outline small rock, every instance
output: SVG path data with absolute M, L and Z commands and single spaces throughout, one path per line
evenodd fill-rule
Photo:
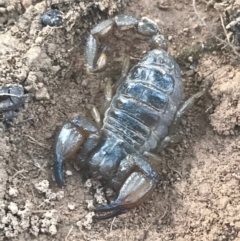
M 34 185 L 36 189 L 40 192 L 45 193 L 48 191 L 49 187 L 49 181 L 48 180 L 44 180 L 40 182 L 35 184 L 36 185 Z
M 209 196 L 211 195 L 212 189 L 211 185 L 208 183 L 204 183 L 204 182 L 198 185 L 198 195 L 202 198 L 210 198 Z
M 9 195 L 13 197 L 17 197 L 18 195 L 18 190 L 14 188 L 10 187 L 9 190 Z
M 41 100 L 48 99 L 46 100 L 50 99 L 50 97 L 47 89 L 44 85 L 43 87 L 37 90 L 35 94 L 36 101 L 37 100 Z
M 6 12 L 6 9 L 2 7 L 0 7 L 0 13 L 3 14 Z
M 12 5 L 8 5 L 10 6 L 6 6 L 8 7 L 6 8 L 8 12 L 10 12 L 14 11 L 15 7 Z
M 78 225 L 80 229 L 83 227 L 87 229 L 87 230 L 91 230 L 92 226 L 93 218 L 94 214 L 95 216 L 94 212 L 91 212 L 89 213 L 85 216 L 83 220 L 77 222 L 77 227 Z
M 85 182 L 84 186 L 85 188 L 90 189 L 92 187 L 92 183 L 91 179 L 89 179 Z
M 92 211 L 93 209 L 94 211 L 95 207 L 93 203 L 93 200 L 86 200 L 87 205 L 87 209 Z
M 72 211 L 73 210 L 75 209 L 75 205 L 73 204 L 68 204 L 68 209 Z
M 55 74 L 56 73 L 62 68 L 58 65 L 54 66 L 52 66 L 52 70 Z
M 195 72 L 195 71 L 191 69 L 191 70 L 186 71 L 185 73 L 187 77 L 193 76 Z
M 47 199 L 50 200 L 56 200 L 57 198 L 57 196 L 55 192 L 54 194 L 51 190 L 47 190 L 45 194 Z
M 55 225 L 51 225 L 49 228 L 49 232 L 52 236 L 57 234 L 57 229 Z
M 191 64 L 193 62 L 193 58 L 194 57 L 190 56 L 189 55 L 188 60 Z
M 21 81 L 22 81 L 26 80 L 27 76 L 27 71 L 23 69 L 21 69 L 21 71 L 17 76 L 17 78 Z
M 6 0 L 0 0 L 0 5 L 1 7 L 5 7 L 6 5 Z
M 234 224 L 236 225 L 234 225 L 236 230 L 239 231 L 240 231 L 240 222 L 239 221 Z
M 72 176 L 73 173 L 71 172 L 73 171 L 67 170 L 66 173 L 67 176 Z
M 22 0 L 22 6 L 26 9 L 32 5 L 32 0 Z
M 12 35 L 13 35 L 19 32 L 19 28 L 15 25 L 14 26 L 13 25 L 11 29 Z
M 13 214 L 17 214 L 18 210 L 18 207 L 16 203 L 11 202 L 8 207 L 8 208 L 11 212 Z
M 222 197 L 221 197 L 218 202 L 218 205 L 219 209 L 224 210 L 225 210 L 229 201 L 229 198 L 226 196 Z
M 46 54 L 44 50 L 42 50 L 40 46 L 37 46 L 35 45 L 28 50 L 25 55 L 27 65 L 30 69 L 34 68 L 35 69 L 43 69 L 41 70 L 49 69 L 51 66 L 51 60 L 47 54 Z
M 63 199 L 64 197 L 64 191 L 60 191 L 56 193 L 57 197 L 57 199 L 58 201 Z
M 83 85 L 81 86 L 87 86 L 88 84 L 88 80 L 87 79 L 83 79 L 81 84 Z
M 39 36 L 38 36 L 35 41 L 36 44 L 41 44 L 43 41 L 44 40 L 43 37 Z
M 105 193 L 104 193 L 102 188 L 97 188 L 96 190 L 96 194 L 95 192 L 94 197 L 97 203 L 102 205 L 106 205 L 107 203 L 106 196 L 105 198 Z

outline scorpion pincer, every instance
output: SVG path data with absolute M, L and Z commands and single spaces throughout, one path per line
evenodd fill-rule
M 204 90 L 192 96 L 180 107 L 183 95 L 183 88 L 180 68 L 174 59 L 166 52 L 167 46 L 165 39 L 154 22 L 146 17 L 139 20 L 132 16 L 126 15 L 119 15 L 114 18 L 105 20 L 92 29 L 86 44 L 86 62 L 91 72 L 99 72 L 105 69 L 107 65 L 107 57 L 105 52 L 99 54 L 99 42 L 110 34 L 116 26 L 121 29 L 136 28 L 139 34 L 150 36 L 150 46 L 152 50 L 147 53 L 140 62 L 131 69 L 128 74 L 129 61 L 125 61 L 124 69 L 115 89 L 115 95 L 111 98 L 111 86 L 106 86 L 106 97 L 109 102 L 105 111 L 102 128 L 100 129 L 93 123 L 83 117 L 76 118 L 63 126 L 57 138 L 55 149 L 54 173 L 57 184 L 61 187 L 64 185 L 63 170 L 63 163 L 65 159 L 76 158 L 81 165 L 89 168 L 94 175 L 100 175 L 107 180 L 112 188 L 118 192 L 118 196 L 116 200 L 108 205 L 98 207 L 95 211 L 97 219 L 105 219 L 119 215 L 141 204 L 149 197 L 157 183 L 157 174 L 150 164 L 147 157 L 150 150 L 165 146 L 174 139 L 174 133 L 181 116 L 204 94 Z M 95 119 L 99 119 L 99 114 L 95 112 Z M 106 215 L 100 215 L 99 212 L 106 212 Z

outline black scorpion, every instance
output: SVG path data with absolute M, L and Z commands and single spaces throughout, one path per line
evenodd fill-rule
M 97 219 L 103 219 L 116 216 L 144 202 L 152 192 L 157 183 L 157 174 L 148 161 L 149 151 L 160 147 L 164 147 L 174 139 L 174 133 L 181 116 L 193 105 L 195 101 L 203 95 L 204 91 L 197 93 L 190 98 L 180 107 L 183 95 L 183 88 L 180 68 L 174 59 L 165 51 L 167 47 L 166 41 L 154 22 L 146 18 L 138 20 L 134 17 L 126 15 L 119 15 L 114 18 L 105 20 L 93 28 L 87 42 L 86 51 L 86 61 L 91 72 L 102 72 L 107 66 L 107 57 L 105 52 L 99 53 L 98 42 L 108 36 L 115 27 L 126 29 L 131 28 L 136 28 L 140 34 L 150 36 L 150 46 L 153 50 L 149 51 L 137 65 L 128 72 L 129 64 L 129 58 L 124 59 L 124 67 L 120 79 L 115 86 L 106 85 L 106 95 L 107 103 L 102 128 L 100 129 L 84 117 L 78 117 L 63 126 L 57 139 L 55 151 L 54 173 L 56 181 L 61 188 L 64 184 L 63 171 L 63 163 L 65 159 L 76 158 L 81 165 L 89 167 L 92 174 L 103 176 L 118 193 L 117 199 L 109 205 L 101 206 L 96 209 Z M 94 107 L 93 112 L 96 120 L 100 122 L 100 115 Z M 112 99 L 112 90 L 117 89 Z M 107 212 L 107 215 L 99 215 L 100 212 Z

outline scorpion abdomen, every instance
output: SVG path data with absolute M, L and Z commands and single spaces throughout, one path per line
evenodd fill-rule
M 127 143 L 138 152 L 148 151 L 155 148 L 158 142 L 162 140 L 167 135 L 169 126 L 170 126 L 178 108 L 182 98 L 183 92 L 180 69 L 178 65 L 172 57 L 168 53 L 163 50 L 152 50 L 135 66 L 130 71 L 125 82 L 118 87 L 117 92 L 112 101 L 111 105 L 105 114 L 103 130 L 106 134 L 116 135 L 120 139 Z

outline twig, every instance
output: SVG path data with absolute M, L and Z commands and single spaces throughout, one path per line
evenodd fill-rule
M 223 18 L 221 13 L 219 13 L 220 18 L 222 26 L 223 29 L 228 42 L 229 44 L 229 38 L 227 34 L 227 31 L 224 24 Z
M 35 214 L 41 213 L 45 213 L 50 211 L 52 210 L 33 210 L 32 213 L 37 213 Z
M 48 198 L 50 199 L 46 199 L 36 208 L 39 208 L 46 203 L 51 201 L 53 198 Z
M 28 135 L 24 134 L 24 136 L 28 137 L 31 141 L 32 140 L 32 142 L 30 141 L 28 142 L 35 144 L 36 144 L 48 150 L 52 150 L 44 144 L 39 142 L 35 139 L 32 137 Z
M 112 223 L 111 221 L 110 232 L 112 231 L 112 227 L 116 217 L 114 217 Z
M 35 204 L 36 202 L 36 200 L 34 192 L 32 187 L 31 186 L 31 191 L 33 196 L 34 202 Z
M 169 166 L 168 161 L 167 163 L 167 167 L 171 170 L 179 175 L 181 179 L 183 178 L 182 174 L 180 172 L 173 168 Z
M 235 46 L 229 42 L 226 41 L 220 38 L 214 34 L 214 33 L 208 25 L 200 15 L 197 10 L 196 7 L 196 2 L 197 1 L 193 0 L 192 3 L 194 11 L 199 19 L 205 27 L 206 27 L 210 34 L 222 44 L 229 46 L 238 57 L 240 58 L 240 54 L 237 51 Z
M 26 176 L 25 176 L 21 173 L 26 172 L 24 169 L 20 170 L 18 170 L 14 168 L 14 170 L 17 172 L 11 177 L 13 178 L 19 174 L 21 174 L 21 175 L 25 180 L 26 178 Z
M 65 241 L 67 241 L 69 236 L 73 229 L 73 224 L 70 229 L 65 238 Z
M 46 172 L 47 171 L 43 169 L 46 167 L 46 166 L 48 162 L 46 161 L 41 167 L 40 164 L 37 162 L 33 162 L 34 166 L 38 168 L 39 169 L 37 175 L 38 176 L 40 171 Z
M 127 236 L 126 225 L 126 221 L 125 223 L 124 227 L 125 225 L 124 231 L 124 235 L 125 241 L 127 241 Z

